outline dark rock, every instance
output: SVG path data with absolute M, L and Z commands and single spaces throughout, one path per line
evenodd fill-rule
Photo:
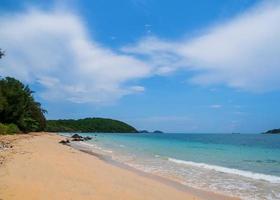
M 66 140 L 62 140 L 58 143 L 60 143 L 65 145 L 71 142 L 67 139 Z
M 73 138 L 82 139 L 83 137 L 77 134 L 75 134 L 71 136 Z
M 84 137 L 81 136 L 77 134 L 74 134 L 72 137 L 71 135 L 72 141 L 85 141 L 93 139 L 92 138 L 88 136 Z
M 85 141 L 93 139 L 91 137 L 87 136 L 83 138 Z
M 84 139 L 82 138 L 76 138 L 72 139 L 72 141 L 84 141 Z

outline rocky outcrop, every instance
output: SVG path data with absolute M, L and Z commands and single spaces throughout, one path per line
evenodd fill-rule
M 75 134 L 71 136 L 71 138 L 78 139 L 82 139 L 83 137 L 77 134 Z
M 71 141 L 68 139 L 62 140 L 58 143 L 60 143 L 65 145 L 71 142 L 72 141 L 87 141 L 92 139 L 92 138 L 88 136 L 84 137 L 77 134 L 75 134 L 70 137 L 72 138 Z
M 66 140 L 62 140 L 58 143 L 60 143 L 64 145 L 68 144 L 69 143 L 71 142 L 67 139 Z
M 84 137 L 77 134 L 73 134 L 75 135 L 71 136 L 72 139 L 73 137 L 72 141 L 87 141 L 92 139 L 92 138 L 88 136 Z

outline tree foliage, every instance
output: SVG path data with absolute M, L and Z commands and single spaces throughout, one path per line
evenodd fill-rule
M 7 125 L 0 123 L 0 134 L 13 134 L 20 133 L 20 131 L 18 127 L 14 124 L 9 124 Z
M 39 131 L 44 130 L 46 124 L 45 123 L 44 111 L 39 103 L 35 101 L 32 95 L 33 92 L 26 86 L 19 81 L 14 78 L 8 77 L 0 79 L 0 122 L 6 124 L 14 124 L 19 127 L 21 131 L 26 132 L 35 131 Z
M 123 122 L 117 120 L 100 118 L 84 118 L 86 119 L 72 120 L 74 119 L 62 120 L 48 120 L 47 122 L 46 131 L 55 132 L 94 132 L 113 133 L 134 133 L 138 131 L 133 127 Z
M 280 134 L 280 128 L 278 129 L 273 129 L 266 132 L 268 134 Z
M 5 54 L 4 50 L 3 52 L 1 48 L 0 51 L 0 60 Z

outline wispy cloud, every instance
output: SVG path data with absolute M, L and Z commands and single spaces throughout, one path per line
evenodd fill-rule
M 233 114 L 240 115 L 248 115 L 248 113 L 240 111 L 236 111 L 232 113 L 235 113 Z
M 218 104 L 212 104 L 214 105 L 210 105 L 209 107 L 214 109 L 218 109 L 222 108 L 222 105 Z
M 29 10 L 29 11 L 15 15 L 0 16 L 0 41 L 1 47 L 7 51 L 7 56 L 1 61 L 0 74 L 3 76 L 14 76 L 28 83 L 39 82 L 44 88 L 44 92 L 40 94 L 47 99 L 67 99 L 71 101 L 81 103 L 85 102 L 104 103 L 113 101 L 125 95 L 145 91 L 142 86 L 130 84 L 130 81 L 132 81 L 149 76 L 151 72 L 151 67 L 144 62 L 131 56 L 114 52 L 109 49 L 104 47 L 89 37 L 85 26 L 82 20 L 75 14 L 62 11 L 45 12 L 38 10 Z
M 163 40 L 155 36 L 142 39 L 137 43 L 124 46 L 117 52 L 103 46 L 89 36 L 87 28 L 83 20 L 76 13 L 57 10 L 53 11 L 31 10 L 22 13 L 0 16 L 0 40 L 1 48 L 6 49 L 7 55 L 1 62 L 0 71 L 1 76 L 15 76 L 28 83 L 36 82 L 42 85 L 45 90 L 40 94 L 47 99 L 67 99 L 71 101 L 81 103 L 85 102 L 100 103 L 112 102 L 126 95 L 142 92 L 146 89 L 140 85 L 134 84 L 135 81 L 156 75 L 168 75 L 177 70 L 183 69 L 192 71 L 193 76 L 189 81 L 196 84 L 203 85 L 224 84 L 230 87 L 244 90 L 262 92 L 280 89 L 280 55 L 280 2 L 262 4 L 226 22 L 209 28 L 199 35 L 195 37 L 174 41 Z
M 255 92 L 262 92 L 280 89 L 280 80 L 278 76 L 280 72 L 280 26 L 278 25 L 280 20 L 280 5 L 279 1 L 269 1 L 269 3 L 263 3 L 252 9 L 228 21 L 204 30 L 202 34 L 195 37 L 177 41 L 166 41 L 155 37 L 151 38 L 145 38 L 136 45 L 131 45 L 122 49 L 128 53 L 138 54 L 146 55 L 151 63 L 157 66 L 160 73 L 165 72 L 165 73 L 184 68 L 195 72 L 190 82 L 201 85 L 224 84 L 230 87 Z

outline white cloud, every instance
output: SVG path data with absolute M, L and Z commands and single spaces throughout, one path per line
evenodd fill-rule
M 215 105 L 210 105 L 210 108 L 217 109 L 222 108 L 222 105 L 218 104 L 213 104 Z
M 146 63 L 136 59 L 132 56 L 116 53 L 107 48 L 103 47 L 88 36 L 87 31 L 82 21 L 77 15 L 65 12 L 46 12 L 35 10 L 29 10 L 27 12 L 15 15 L 0 16 L 0 40 L 1 48 L 5 49 L 7 56 L 1 60 L 0 73 L 3 76 L 14 76 L 22 80 L 27 83 L 33 83 L 36 81 L 42 85 L 45 89 L 41 95 L 48 99 L 67 99 L 72 101 L 81 103 L 85 102 L 104 103 L 113 101 L 125 95 L 138 92 L 144 92 L 144 87 L 131 84 L 130 82 L 150 75 L 152 69 Z
M 208 29 L 202 34 L 192 38 L 174 42 L 161 40 L 158 38 L 147 38 L 141 41 L 135 46 L 129 46 L 122 49 L 128 53 L 139 54 L 146 55 L 151 63 L 157 66 L 159 73 L 171 72 L 178 69 L 183 68 L 194 71 L 194 76 L 191 80 L 191 82 L 202 85 L 221 84 L 225 84 L 231 87 L 248 91 L 261 92 L 280 89 L 280 81 L 279 77 L 280 71 L 280 28 L 279 24 L 280 20 L 280 5 L 279 1 L 269 1 L 269 3 L 262 4 L 228 21 L 212 27 Z
M 42 85 L 45 90 L 40 94 L 47 99 L 65 99 L 76 102 L 106 103 L 114 101 L 125 95 L 146 91 L 144 87 L 133 83 L 137 80 L 157 75 L 168 75 L 177 70 L 182 69 L 192 71 L 193 76 L 190 82 L 201 85 L 224 84 L 230 87 L 244 90 L 261 92 L 280 89 L 280 55 L 280 2 L 263 4 L 222 24 L 211 27 L 198 36 L 186 39 L 174 41 L 163 40 L 154 36 L 142 39 L 136 44 L 123 46 L 118 53 L 103 46 L 89 37 L 87 27 L 80 18 L 75 14 L 58 10 L 50 12 L 35 10 L 29 10 L 23 13 L 0 16 L 0 40 L 1 48 L 5 50 L 7 55 L 0 63 L 0 75 L 5 76 L 14 76 L 30 84 L 36 82 Z

